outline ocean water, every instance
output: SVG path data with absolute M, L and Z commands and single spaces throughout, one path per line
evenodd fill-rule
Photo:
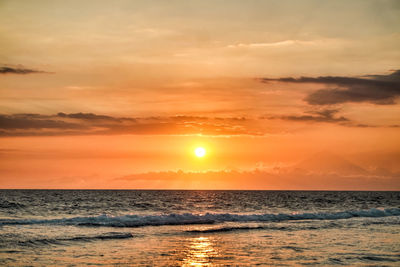
M 111 266 L 115 265 L 128 266 L 136 265 L 141 266 L 282 266 L 305 265 L 400 266 L 400 192 L 278 191 L 174 191 L 110 190 L 0 190 L 0 266 L 75 266 L 90 265 Z

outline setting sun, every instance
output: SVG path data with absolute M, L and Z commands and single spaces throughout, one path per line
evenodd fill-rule
M 199 147 L 195 149 L 195 155 L 198 157 L 204 157 L 206 153 L 206 151 L 203 147 Z

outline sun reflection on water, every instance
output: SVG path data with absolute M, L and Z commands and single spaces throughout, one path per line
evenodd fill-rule
M 182 266 L 212 266 L 212 259 L 217 256 L 218 253 L 214 250 L 213 245 L 209 238 L 205 237 L 198 237 L 192 239 L 189 247 L 183 262 Z

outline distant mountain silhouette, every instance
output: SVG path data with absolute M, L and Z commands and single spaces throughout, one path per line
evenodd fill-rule
M 357 165 L 350 162 L 342 157 L 328 151 L 322 151 L 301 162 L 293 167 L 298 171 L 302 171 L 320 173 L 333 173 L 349 175 L 363 175 L 368 174 L 368 171 Z

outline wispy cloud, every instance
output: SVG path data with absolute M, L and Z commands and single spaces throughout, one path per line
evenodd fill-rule
M 345 103 L 354 103 L 367 102 L 381 105 L 386 104 L 388 105 L 396 103 L 396 99 L 400 96 L 400 69 L 388 75 L 370 75 L 359 77 L 335 76 L 305 77 L 296 78 L 290 77 L 272 79 L 270 78 L 263 78 L 262 81 L 267 83 L 269 82 L 296 83 L 300 83 L 304 84 L 308 83 L 321 84 L 326 86 L 329 88 L 323 88 L 311 93 L 304 99 L 308 104 L 315 105 L 329 105 Z
M 131 117 L 119 117 L 89 113 L 58 113 L 53 115 L 31 114 L 0 114 L 0 136 L 50 136 L 81 135 L 118 135 L 122 134 L 143 135 L 195 135 L 218 136 L 236 136 L 240 135 L 257 136 L 262 136 L 272 133 L 265 121 L 278 119 L 291 122 L 329 123 L 347 127 L 357 127 L 361 128 L 372 127 L 398 127 L 398 125 L 379 126 L 364 124 L 360 124 L 348 118 L 339 115 L 340 110 L 336 109 L 326 109 L 324 110 L 308 111 L 301 115 L 278 115 L 262 116 L 258 118 L 232 117 L 216 117 L 179 115 L 175 116 Z
M 0 115 L 0 129 L 7 130 L 16 130 L 21 129 L 25 130 L 40 129 L 60 129 L 58 130 L 67 129 L 80 129 L 85 126 L 78 124 L 64 121 L 53 118 L 49 116 L 44 116 L 36 114 L 18 114 L 16 115 Z
M 311 111 L 304 115 L 287 115 L 271 116 L 267 118 L 270 119 L 278 119 L 294 121 L 318 122 L 335 123 L 347 123 L 351 121 L 347 118 L 342 116 L 334 116 L 341 110 L 335 109 L 325 109 L 327 110 L 317 111 Z
M 283 41 L 276 42 L 260 43 L 240 43 L 226 46 L 228 47 L 226 48 L 254 48 L 273 47 L 284 47 L 294 45 L 314 45 L 318 42 L 312 41 L 292 40 L 285 40 Z
M 231 117 L 227 118 L 213 117 L 189 116 L 151 117 L 132 118 L 101 115 L 90 113 L 60 113 L 53 115 L 29 114 L 24 114 L 0 115 L 0 135 L 6 136 L 67 135 L 108 134 L 123 134 L 146 135 L 208 135 L 261 135 L 262 133 L 256 130 L 256 126 L 253 126 L 246 118 L 240 117 Z
M 22 67 L 15 67 L 3 66 L 1 67 L 0 68 L 0 74 L 18 74 L 22 75 L 40 73 L 50 73 L 48 72 L 32 69 L 30 69 Z

